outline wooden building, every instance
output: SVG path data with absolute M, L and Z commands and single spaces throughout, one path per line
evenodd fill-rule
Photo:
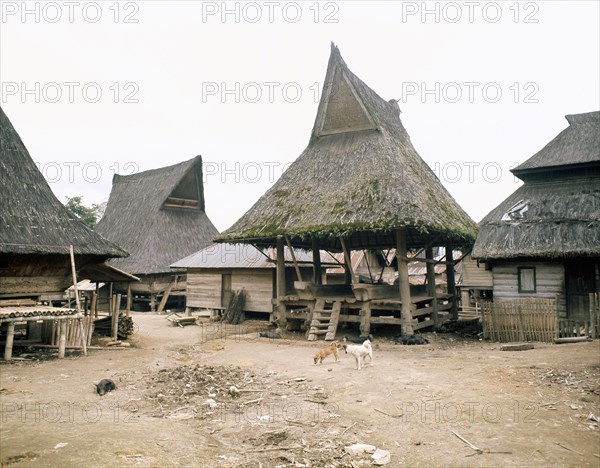
M 433 326 L 442 319 L 435 292 L 433 249 L 438 246 L 448 247 L 448 251 L 473 244 L 477 227 L 446 190 L 429 167 L 416 152 L 400 119 L 400 108 L 395 100 L 385 101 L 350 71 L 336 46 L 332 45 L 324 86 L 308 147 L 246 214 L 218 238 L 218 242 L 249 243 L 262 247 L 276 247 L 278 263 L 278 321 L 282 331 L 291 315 L 288 311 L 304 304 L 307 308 L 308 338 L 312 340 L 320 336 L 333 340 L 339 321 L 359 322 L 363 333 L 368 333 L 371 323 L 400 324 L 404 333 L 412 334 L 415 329 Z M 354 250 L 379 250 L 391 248 L 397 249 L 399 285 L 395 286 L 359 283 L 351 267 L 350 253 Z M 314 270 L 310 295 L 298 294 L 296 298 L 286 296 L 283 248 L 286 244 L 291 247 L 312 250 Z M 426 296 L 411 297 L 408 273 L 409 251 L 425 250 L 431 285 Z M 322 285 L 320 250 L 345 253 L 346 280 L 344 285 Z M 445 263 L 448 268 L 448 289 L 452 300 L 455 293 L 453 262 L 452 257 Z M 453 300 L 449 308 L 452 316 L 458 316 Z
M 104 216 L 98 224 L 96 231 L 125 249 L 131 254 L 127 258 L 111 260 L 110 264 L 138 277 L 141 281 L 131 285 L 135 306 L 142 310 L 149 308 L 154 311 L 157 306 L 157 295 L 183 296 L 185 289 L 185 275 L 171 270 L 169 266 L 176 261 L 210 245 L 218 232 L 205 213 L 205 207 L 201 156 L 172 166 L 142 172 L 127 176 L 115 175 L 110 196 Z M 115 282 L 113 291 L 125 293 L 128 285 Z
M 273 313 L 276 294 L 276 256 L 273 249 L 260 249 L 248 244 L 214 244 L 174 263 L 171 267 L 175 269 L 184 269 L 187 274 L 186 307 L 194 309 L 225 309 L 233 291 L 245 289 L 246 297 L 244 308 L 245 312 Z M 294 283 L 312 277 L 312 258 L 305 252 L 297 249 L 294 253 L 299 269 L 295 268 L 290 250 L 286 248 L 286 294 L 290 295 L 295 293 Z
M 569 125 L 536 154 L 511 171 L 525 183 L 486 216 L 482 221 L 473 252 L 473 258 L 485 262 L 493 277 L 493 301 L 502 301 L 531 297 L 556 298 L 559 318 L 578 320 L 589 318 L 589 293 L 600 291 L 600 111 L 566 116 Z
M 22 322 L 34 323 L 41 321 L 64 322 L 79 316 L 76 309 L 61 309 L 39 305 L 39 299 L 45 295 L 61 295 L 73 282 L 73 263 L 77 277 L 103 281 L 107 278 L 124 278 L 118 272 L 105 264 L 106 259 L 117 257 L 125 257 L 127 253 L 89 228 L 71 214 L 54 195 L 4 111 L 0 107 L 0 191 L 2 198 L 0 205 L 0 323 L 6 331 L 6 358 L 10 360 L 15 324 Z M 64 355 L 64 341 L 61 354 Z M 65 333 L 62 328 L 61 337 Z

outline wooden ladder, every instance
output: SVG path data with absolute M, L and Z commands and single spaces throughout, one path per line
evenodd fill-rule
M 312 315 L 312 319 L 308 336 L 308 341 L 314 341 L 318 339 L 319 335 L 325 335 L 325 340 L 330 341 L 334 340 L 337 330 L 341 308 L 341 301 L 335 301 L 331 309 L 325 309 L 325 299 L 317 299 Z

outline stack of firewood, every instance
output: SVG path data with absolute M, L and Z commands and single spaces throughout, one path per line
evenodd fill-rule
M 132 317 L 121 314 L 120 313 L 119 318 L 117 335 L 119 339 L 127 339 L 128 336 L 133 333 L 134 329 Z M 112 336 L 112 317 L 108 316 L 108 317 L 101 318 L 94 321 L 94 334 L 102 336 Z
M 245 303 L 246 291 L 243 289 L 238 291 L 234 291 L 226 311 L 223 317 L 223 321 L 227 323 L 234 324 L 238 324 L 244 321 L 245 319 L 244 307 Z

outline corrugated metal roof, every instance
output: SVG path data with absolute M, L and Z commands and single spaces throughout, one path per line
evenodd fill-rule
M 276 253 L 274 248 L 258 249 L 252 245 L 248 244 L 235 244 L 221 243 L 212 245 L 178 261 L 170 266 L 172 268 L 276 268 Z M 309 263 L 312 267 L 312 252 L 298 249 L 294 249 L 294 253 L 298 262 L 303 263 Z M 330 255 L 323 251 L 321 253 L 321 260 L 322 264 L 332 264 L 332 259 Z M 285 248 L 285 260 L 290 266 L 294 263 L 290 252 L 287 246 Z

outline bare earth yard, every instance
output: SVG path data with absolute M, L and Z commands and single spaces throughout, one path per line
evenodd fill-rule
M 537 344 L 532 351 L 502 352 L 499 344 L 467 340 L 451 334 L 428 334 L 429 346 L 399 346 L 385 340 L 374 341 L 374 364 L 357 372 L 352 358 L 342 354 L 338 364 L 329 356 L 323 365 L 313 365 L 312 356 L 324 343 L 308 343 L 299 334 L 283 340 L 258 339 L 256 330 L 268 328 L 266 323 L 253 321 L 236 327 L 211 324 L 183 328 L 173 327 L 160 315 L 135 313 L 136 333 L 130 337 L 132 348 L 120 350 L 92 350 L 87 357 L 73 355 L 64 360 L 22 361 L 0 364 L 0 465 L 13 467 L 180 466 L 217 467 L 347 467 L 371 465 L 370 455 L 358 456 L 345 453 L 344 447 L 356 443 L 370 444 L 391 452 L 390 466 L 600 466 L 600 430 L 594 418 L 600 416 L 600 341 L 562 345 Z M 100 398 L 92 385 L 104 378 L 114 379 L 118 390 Z M 481 450 L 472 449 L 453 431 Z

